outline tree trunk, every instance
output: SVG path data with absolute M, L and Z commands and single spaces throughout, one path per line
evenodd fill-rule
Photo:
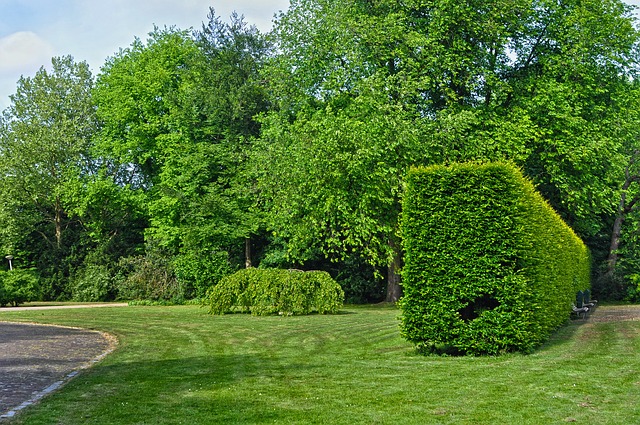
M 245 238 L 245 268 L 248 268 L 247 269 L 252 267 L 252 256 L 251 243 L 251 239 L 252 238 L 249 237 Z
M 615 268 L 619 258 L 618 252 L 620 243 L 620 238 L 623 224 L 626 218 L 626 214 L 630 212 L 638 201 L 638 197 L 633 197 L 629 203 L 627 200 L 627 192 L 632 183 L 638 181 L 638 176 L 632 176 L 630 173 L 629 167 L 627 167 L 625 181 L 622 187 L 620 198 L 612 231 L 611 239 L 607 263 L 607 270 L 605 274 L 606 277 L 612 277 L 615 271 Z
M 625 219 L 623 209 L 619 208 L 614 223 L 607 262 L 607 269 L 606 276 L 613 276 L 618 259 L 618 251 L 620 242 L 620 238 L 622 225 Z M 623 207 L 626 193 L 623 192 L 619 205 Z
M 389 244 L 393 250 L 394 254 L 393 258 L 388 267 L 387 288 L 386 302 L 395 303 L 399 300 L 402 295 L 402 289 L 400 285 L 401 281 L 400 271 L 401 265 L 401 259 L 400 254 L 395 242 L 391 241 Z
M 56 245 L 57 249 L 60 249 L 62 245 L 62 229 L 63 213 L 60 200 L 57 198 L 55 202 L 55 216 L 54 221 L 55 229 Z

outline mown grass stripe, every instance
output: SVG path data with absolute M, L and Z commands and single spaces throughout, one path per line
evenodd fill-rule
M 575 321 L 559 330 L 548 343 L 532 355 L 511 354 L 499 357 L 420 357 L 399 334 L 396 308 L 348 307 L 343 314 L 331 316 L 281 317 L 253 317 L 248 315 L 210 316 L 197 307 L 137 307 L 127 308 L 73 311 L 56 310 L 43 313 L 0 311 L 0 320 L 37 321 L 98 329 L 117 335 L 120 341 L 119 349 L 91 370 L 82 373 L 62 389 L 20 413 L 9 423 L 13 424 L 210 424 L 214 423 L 237 424 L 361 424 L 382 423 L 405 424 L 524 424 L 561 423 L 568 419 L 595 424 L 640 423 L 638 371 L 640 367 L 639 341 L 640 321 L 615 322 Z

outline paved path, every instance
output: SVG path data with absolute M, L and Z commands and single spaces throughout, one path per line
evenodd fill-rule
M 605 306 L 596 308 L 595 312 L 589 316 L 589 320 L 596 323 L 605 322 L 635 321 L 640 321 L 640 305 L 623 305 L 621 306 Z
M 53 391 L 77 374 L 79 370 L 88 367 L 108 354 L 115 347 L 115 339 L 107 334 L 82 329 L 53 326 L 18 323 L 0 322 L 0 423 L 5 418 L 13 417 L 21 409 L 34 403 L 47 394 Z
M 92 304 L 75 304 L 53 305 L 29 306 L 8 307 L 4 307 L 0 308 L 0 312 L 10 311 L 31 310 L 63 309 L 73 309 L 90 308 L 113 307 L 124 307 L 129 305 L 126 303 L 94 303 Z

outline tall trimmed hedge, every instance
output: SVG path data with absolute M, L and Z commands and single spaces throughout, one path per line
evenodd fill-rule
M 240 311 L 250 312 L 254 315 L 267 315 L 271 314 L 294 315 L 310 314 L 313 310 L 321 314 L 328 313 L 335 313 L 343 306 L 344 293 L 340 285 L 325 271 L 307 271 L 272 269 L 260 269 L 250 268 L 241 270 L 231 275 L 225 277 L 215 286 L 208 291 L 204 302 L 211 314 L 223 314 L 227 312 Z
M 466 354 L 495 354 L 511 351 L 529 352 L 546 340 L 555 329 L 567 320 L 577 291 L 590 287 L 590 255 L 585 245 L 549 205 L 517 168 L 507 164 L 497 163 L 484 165 L 462 164 L 413 169 L 407 177 L 402 219 L 402 229 L 405 264 L 403 275 L 404 296 L 401 302 L 403 336 L 423 350 L 446 350 Z

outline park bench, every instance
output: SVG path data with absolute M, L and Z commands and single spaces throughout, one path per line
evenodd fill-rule
M 597 305 L 598 301 L 596 300 L 591 299 L 591 294 L 589 289 L 586 289 L 583 293 L 583 305 L 589 307 L 592 311 Z
M 576 300 L 572 307 L 573 311 L 572 311 L 579 319 L 582 314 L 582 318 L 586 318 L 587 313 L 590 311 L 590 307 L 584 303 L 585 295 L 583 291 L 578 291 L 576 295 Z
M 579 307 L 575 305 L 577 304 L 573 304 L 572 307 L 573 310 L 572 311 L 574 315 L 576 315 L 579 319 L 582 315 L 583 318 L 586 318 L 586 314 L 588 313 L 589 309 L 588 307 Z

